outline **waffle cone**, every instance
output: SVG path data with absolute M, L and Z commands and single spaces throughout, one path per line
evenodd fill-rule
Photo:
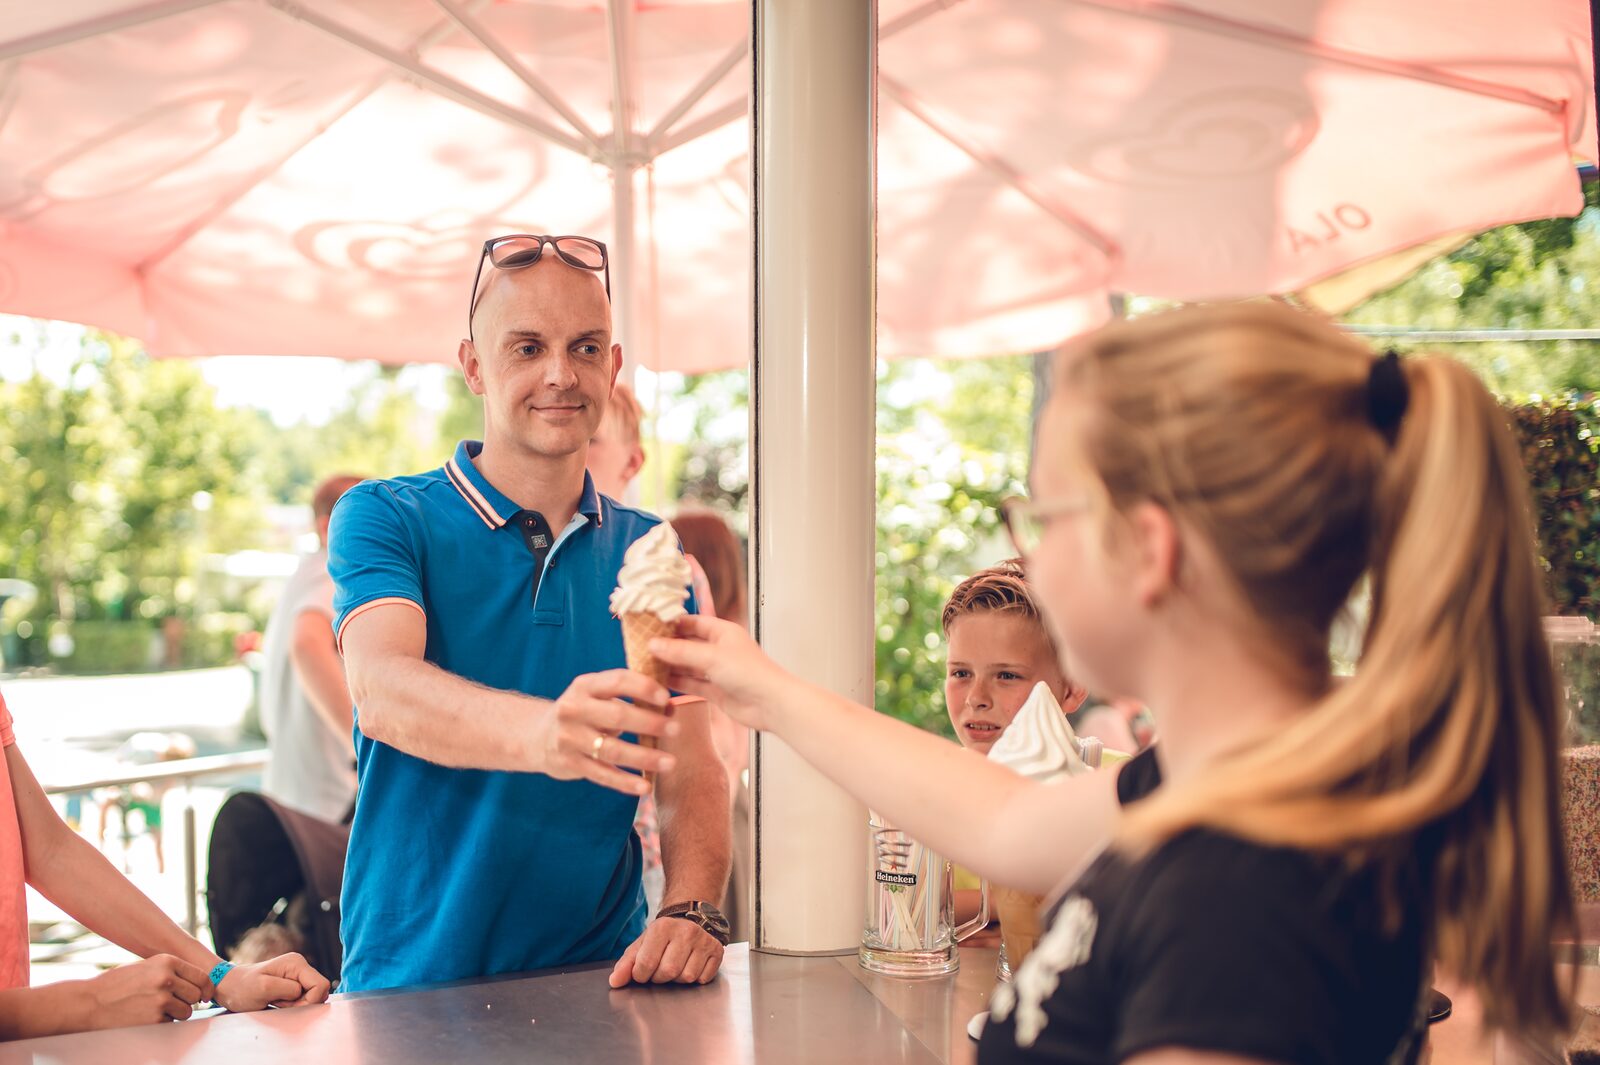
M 996 908 L 1007 958 L 1013 972 L 1017 971 L 1026 957 L 1035 947 L 1041 934 L 1040 910 L 1044 900 L 1042 896 L 1001 887 L 991 887 L 991 900 Z
M 631 612 L 621 615 L 627 665 L 629 669 L 649 677 L 666 686 L 669 667 L 655 658 L 649 651 L 649 640 L 658 637 L 673 637 L 676 632 L 675 622 L 664 621 L 654 614 L 646 612 Z M 640 745 L 654 748 L 658 742 L 655 737 L 642 735 L 637 738 Z

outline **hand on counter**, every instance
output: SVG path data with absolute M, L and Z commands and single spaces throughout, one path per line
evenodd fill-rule
M 269 1006 L 286 1007 L 322 1003 L 329 997 L 330 983 L 298 953 L 289 953 L 259 963 L 237 966 L 224 975 L 216 988 L 215 1001 L 232 1012 L 249 1012 L 263 1009 Z
M 161 954 L 108 971 L 79 985 L 56 985 L 64 989 L 80 985 L 87 994 L 83 1003 L 88 1009 L 82 1023 L 71 1023 L 62 1030 L 115 1028 L 188 1019 L 197 1003 L 209 997 L 212 986 L 205 970 L 171 955 Z
M 654 920 L 639 939 L 629 946 L 611 974 L 609 981 L 612 988 L 622 988 L 631 983 L 663 983 L 706 984 L 713 980 L 721 965 L 725 948 L 717 939 L 691 921 L 667 917 Z

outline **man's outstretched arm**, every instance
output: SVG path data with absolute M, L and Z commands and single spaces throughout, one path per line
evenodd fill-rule
M 403 603 L 387 603 L 351 616 L 340 635 L 349 686 L 364 736 L 434 763 L 452 767 L 546 773 L 559 779 L 586 779 L 627 794 L 644 794 L 649 786 L 641 777 L 621 771 L 620 766 L 671 776 L 677 758 L 668 750 L 651 750 L 620 739 L 621 731 L 667 738 L 679 732 L 677 723 L 646 707 L 663 707 L 669 695 L 660 684 L 639 674 L 621 670 L 579 676 L 555 702 L 486 687 L 441 669 L 423 658 L 427 628 L 419 608 Z

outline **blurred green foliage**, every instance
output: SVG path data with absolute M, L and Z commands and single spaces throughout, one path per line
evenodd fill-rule
M 72 652 L 59 661 L 62 671 L 77 674 L 114 674 L 136 672 L 151 668 L 158 661 L 160 650 L 158 629 L 149 622 L 100 619 L 57 623 L 51 626 L 53 632 L 70 636 L 73 646 Z
M 1032 356 L 935 363 L 919 360 L 893 363 L 881 370 L 878 388 L 876 650 L 875 704 L 879 710 L 940 734 L 953 735 L 944 704 L 945 652 L 941 621 L 944 604 L 956 584 L 975 570 L 1013 554 L 997 510 L 1003 498 L 1024 491 L 1029 457 L 1033 390 Z
M 259 409 L 217 406 L 215 392 L 195 361 L 150 359 L 136 343 L 89 330 L 68 364 L 0 382 L 0 577 L 27 580 L 40 592 L 30 611 L 6 614 L 6 668 L 49 664 L 73 672 L 105 672 L 148 667 L 150 632 L 156 620 L 174 615 L 186 620 L 179 662 L 185 665 L 216 665 L 234 661 L 233 636 L 264 623 L 271 599 L 242 599 L 238 584 L 208 573 L 203 561 L 251 548 L 286 546 L 268 543 L 267 506 L 274 504 L 308 505 L 315 484 L 334 472 L 387 477 L 431 468 L 443 461 L 459 436 L 481 436 L 481 403 L 456 376 L 445 379 L 446 394 L 425 405 L 400 379 L 405 370 L 376 367 L 323 425 L 278 425 Z M 12 350 L 39 352 L 47 347 L 45 324 L 22 322 L 10 338 Z M 70 654 L 51 654 L 50 635 L 72 637 Z
M 41 642 L 51 623 L 98 619 L 142 621 L 175 612 L 192 596 L 201 553 L 250 532 L 259 520 L 259 510 L 240 471 L 250 465 L 249 417 L 215 408 L 212 391 L 192 362 L 151 362 L 130 343 L 88 333 L 64 379 L 37 372 L 19 381 L 0 383 L 0 404 L 9 414 L 0 425 L 0 575 L 31 581 L 41 592 L 27 627 Z
M 1600 600 L 1600 465 L 1597 461 L 1595 431 L 1600 415 L 1592 403 L 1524 404 L 1508 407 L 1512 427 L 1519 441 L 1532 488 L 1542 560 L 1546 573 L 1547 589 L 1556 614 L 1595 617 Z
M 1401 283 L 1369 299 L 1344 316 L 1346 323 L 1437 330 L 1506 328 L 1529 329 L 1591 328 L 1600 322 L 1600 185 L 1585 185 L 1586 207 L 1579 217 L 1545 220 L 1493 229 L 1473 237 L 1455 251 L 1430 261 Z M 1600 352 L 1593 341 L 1425 343 L 1424 347 L 1445 352 L 1471 366 L 1493 391 L 1514 401 L 1600 393 Z

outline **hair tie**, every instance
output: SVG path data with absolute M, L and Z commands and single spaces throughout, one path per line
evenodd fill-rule
M 1409 397 L 1409 386 L 1397 352 L 1391 349 L 1371 363 L 1367 385 L 1367 410 L 1372 424 L 1387 435 L 1391 435 L 1398 426 L 1407 408 Z

